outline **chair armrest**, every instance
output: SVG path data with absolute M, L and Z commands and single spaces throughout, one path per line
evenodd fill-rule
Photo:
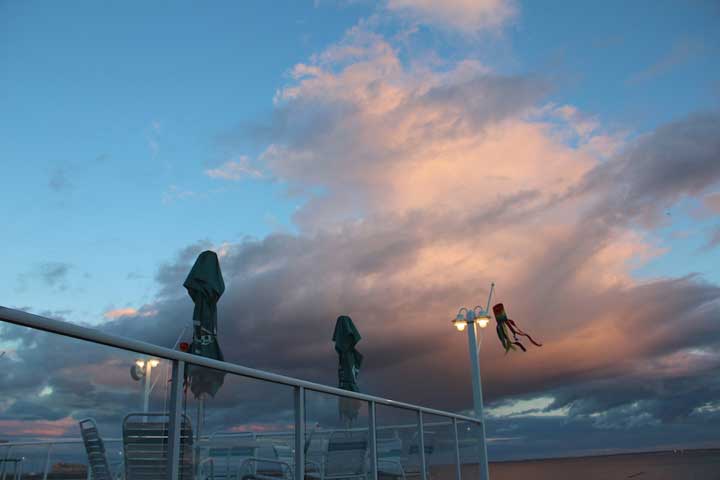
M 293 470 L 292 466 L 289 463 L 276 459 L 257 457 L 251 457 L 247 458 L 241 462 L 240 466 L 241 470 L 244 466 L 254 463 L 256 464 L 259 463 L 269 463 L 279 465 L 282 467 L 286 467 L 291 473 Z

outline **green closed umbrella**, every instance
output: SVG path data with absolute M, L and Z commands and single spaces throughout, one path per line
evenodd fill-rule
M 344 315 L 338 317 L 336 323 L 332 339 L 335 344 L 335 349 L 339 356 L 338 375 L 338 384 L 339 388 L 355 392 L 360 392 L 359 387 L 357 382 L 358 376 L 363 360 L 363 356 L 356 350 L 355 346 L 362 339 L 351 318 Z M 351 398 L 341 397 L 339 403 L 339 413 L 341 417 L 351 421 L 357 418 L 361 403 Z
M 183 285 L 187 290 L 195 305 L 193 313 L 193 340 L 190 347 L 190 353 L 219 360 L 224 360 L 217 338 L 217 303 L 225 289 L 218 258 L 214 251 L 204 251 L 198 257 Z M 195 398 L 201 398 L 205 393 L 214 397 L 223 383 L 225 373 L 218 371 L 190 364 L 186 371 L 186 379 Z

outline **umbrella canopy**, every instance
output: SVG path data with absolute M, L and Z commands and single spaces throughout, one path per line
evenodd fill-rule
M 193 340 L 190 346 L 190 353 L 219 360 L 224 360 L 217 338 L 217 303 L 225 289 L 218 258 L 215 252 L 205 251 L 200 254 L 183 284 L 195 304 L 193 314 Z M 223 383 L 224 373 L 190 364 L 186 370 L 186 379 L 195 397 L 199 398 L 203 394 L 215 395 Z
M 363 357 L 355 348 L 356 344 L 362 339 L 351 318 L 343 315 L 338 317 L 336 323 L 332 339 L 335 344 L 335 349 L 339 356 L 338 375 L 338 386 L 343 389 L 356 392 L 359 392 L 359 387 L 357 381 L 358 375 L 363 361 Z M 340 398 L 339 409 L 340 416 L 352 420 L 357 418 L 361 403 L 355 400 L 342 397 L 344 398 Z

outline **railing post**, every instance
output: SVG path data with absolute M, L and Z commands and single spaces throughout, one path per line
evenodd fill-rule
M 49 468 L 50 468 L 50 464 L 51 452 L 53 445 L 51 442 L 48 446 L 43 472 L 43 480 L 47 480 Z M 88 465 L 88 466 L 90 470 L 90 465 Z
M 377 442 L 376 419 L 376 401 L 370 401 L 369 405 L 370 441 L 370 458 L 372 475 L 371 480 L 378 480 L 377 450 Z
M 461 466 L 460 449 L 459 438 L 458 433 L 457 418 L 453 418 L 452 420 L 454 437 L 455 451 L 456 475 L 456 480 L 462 480 Z
M 0 477 L 1 480 L 5 480 L 6 478 L 6 471 L 10 456 L 10 453 L 12 449 L 12 446 L 7 446 L 5 458 L 3 462 L 2 469 L 2 477 Z
M 423 414 L 421 410 L 418 410 L 419 437 L 419 443 L 421 475 L 421 480 L 428 480 L 427 475 L 427 469 L 425 448 L 424 433 L 424 425 Z
M 295 411 L 295 480 L 304 480 L 305 474 L 305 401 L 305 388 L 297 385 L 294 389 L 295 402 L 294 400 Z
M 168 431 L 167 480 L 179 480 L 181 435 L 182 433 L 182 394 L 184 378 L 185 362 L 173 359 L 172 366 L 170 393 Z

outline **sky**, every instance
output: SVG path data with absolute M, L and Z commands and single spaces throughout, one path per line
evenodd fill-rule
M 505 355 L 491 330 L 484 331 L 481 358 L 491 460 L 640 449 L 720 446 L 720 325 L 720 33 L 720 7 L 713 1 L 564 2 L 383 0 L 309 2 L 80 2 L 58 3 L 9 1 L 0 3 L 0 157 L 2 167 L 0 304 L 170 346 L 189 324 L 192 305 L 181 285 L 196 256 L 205 249 L 217 250 L 228 288 L 219 305 L 221 344 L 229 361 L 328 384 L 336 382 L 331 336 L 336 316 L 350 314 L 363 335 L 362 390 L 381 396 L 460 412 L 471 406 L 466 340 L 449 326 L 457 308 L 485 302 L 491 281 L 511 317 L 544 342 L 540 349 Z M 136 395 L 119 352 L 110 353 L 5 326 L 0 332 L 2 383 L 12 382 L 16 395 L 0 402 L 0 432 L 69 434 L 89 408 L 87 391 L 108 406 L 108 425 Z M 121 372 L 107 377 L 86 372 L 88 355 L 106 372 Z M 260 410 L 279 411 L 272 402 L 255 399 Z M 230 397 L 216 411 L 233 410 Z M 20 388 L 14 370 L 27 372 Z

